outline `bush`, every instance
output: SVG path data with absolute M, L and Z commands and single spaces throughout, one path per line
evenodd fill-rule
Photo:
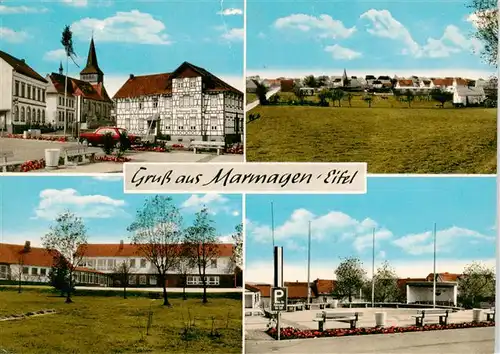
M 497 101 L 492 99 L 486 99 L 483 104 L 484 107 L 487 108 L 497 108 Z
M 103 148 L 102 146 L 103 151 L 106 155 L 110 155 L 113 152 L 114 148 L 114 143 L 113 138 L 111 133 L 106 133 L 103 138 Z
M 130 140 L 126 132 L 120 132 L 118 144 L 118 149 L 120 154 L 122 154 L 131 148 L 131 144 Z

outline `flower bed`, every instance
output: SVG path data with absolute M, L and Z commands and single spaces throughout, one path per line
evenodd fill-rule
M 243 145 L 241 144 L 236 144 L 231 147 L 229 147 L 226 149 L 226 153 L 233 154 L 243 154 Z
M 489 327 L 496 326 L 494 321 L 489 322 L 477 322 L 453 323 L 446 325 L 433 324 L 420 327 L 415 326 L 399 327 L 389 327 L 379 328 L 375 327 L 371 328 L 341 329 L 327 329 L 323 331 L 313 330 L 301 330 L 290 327 L 281 329 L 280 334 L 280 339 L 300 339 L 326 337 L 335 337 L 359 335 L 382 334 L 387 334 L 429 331 L 466 328 Z M 277 331 L 274 327 L 267 330 L 266 333 L 276 340 L 277 338 Z
M 181 144 L 174 144 L 170 146 L 173 148 L 176 149 L 184 149 L 184 146 Z
M 57 142 L 67 142 L 68 138 L 67 137 L 55 136 L 48 136 L 30 137 L 30 136 L 25 139 L 23 135 L 17 134 L 9 134 L 5 137 L 10 138 L 18 139 L 31 140 L 52 141 Z
M 45 167 L 45 160 L 43 159 L 39 159 L 41 160 L 33 160 L 27 161 L 20 165 L 20 172 L 28 172 L 30 171 L 44 169 Z
M 165 148 L 166 147 L 158 146 L 134 146 L 130 148 L 132 149 L 131 150 L 136 151 L 140 151 L 157 152 L 167 152 L 170 151 Z
M 95 159 L 95 161 L 107 162 L 115 162 L 122 163 L 131 161 L 131 158 L 121 156 L 111 155 L 106 155 L 104 156 L 97 156 Z

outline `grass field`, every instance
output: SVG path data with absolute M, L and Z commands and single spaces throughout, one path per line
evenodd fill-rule
M 246 93 L 246 104 L 251 103 L 257 100 L 258 98 L 256 94 L 254 93 Z
M 436 102 L 414 102 L 413 108 L 404 108 L 405 104 L 391 100 L 374 102 L 372 109 L 365 103 L 358 98 L 352 102 L 352 109 L 345 102 L 342 107 L 280 106 L 255 107 L 250 113 L 259 113 L 261 117 L 257 120 L 246 124 L 246 145 L 247 161 L 280 162 L 367 162 L 369 173 L 496 173 L 496 109 L 470 108 L 459 109 L 451 108 L 435 108 Z
M 0 351 L 5 350 L 9 353 L 51 353 L 201 353 L 241 353 L 242 339 L 242 301 L 228 299 L 210 299 L 208 304 L 203 305 L 200 299 L 191 299 L 184 301 L 180 299 L 171 299 L 172 308 L 163 308 L 161 300 L 153 300 L 142 297 L 132 297 L 125 299 L 119 297 L 75 296 L 73 304 L 65 304 L 63 298 L 35 290 L 24 290 L 21 294 L 9 289 L 0 289 L 0 316 L 22 313 L 44 309 L 55 309 L 57 313 L 53 314 L 13 321 L 0 322 Z M 153 313 L 150 335 L 146 335 L 147 318 L 150 307 Z M 182 332 L 189 323 L 189 316 L 195 325 L 183 341 Z M 213 326 L 221 336 L 210 336 L 214 316 Z

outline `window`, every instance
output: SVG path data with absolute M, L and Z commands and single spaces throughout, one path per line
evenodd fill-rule
M 31 110 L 29 106 L 26 111 L 26 118 L 27 122 L 30 122 L 31 118 Z
M 195 116 L 191 116 L 190 119 L 190 129 L 192 130 L 196 130 L 196 118 Z
M 61 105 L 62 105 L 62 99 L 59 95 L 58 100 L 58 104 Z
M 113 269 L 114 267 L 114 259 L 108 259 L 107 262 L 107 269 Z
M 217 259 L 212 259 L 210 262 L 210 267 L 213 268 L 217 268 Z
M 41 123 L 44 124 L 45 124 L 45 110 L 42 110 Z
M 101 269 L 105 268 L 105 264 L 106 264 L 104 259 L 98 259 L 97 264 L 98 264 L 97 268 L 100 269 Z
M 188 276 L 187 279 L 187 285 L 197 285 L 201 284 L 201 280 L 199 276 Z
M 145 285 L 147 284 L 147 280 L 146 275 L 140 275 L 139 280 L 140 285 Z
M 36 267 L 32 268 L 31 269 L 31 275 L 35 275 L 34 276 L 38 275 L 38 268 L 34 268 Z
M 32 122 L 35 122 L 36 120 L 36 111 L 34 108 L 32 111 Z
M 0 265 L 0 278 L 7 278 L 7 275 L 8 269 L 6 265 Z
M 40 122 L 41 120 L 41 111 L 42 110 L 38 109 L 37 114 L 37 122 Z
M 125 118 L 125 129 L 128 130 L 130 129 L 130 118 Z
M 130 266 L 131 268 L 135 268 L 136 266 L 136 260 L 134 259 L 130 259 Z
M 46 90 L 42 89 L 42 101 L 45 102 L 45 91 Z
M 41 99 L 41 91 L 38 87 L 37 92 L 37 101 L 40 101 Z
M 211 276 L 207 277 L 207 285 L 219 285 L 219 277 L 217 276 Z
M 29 274 L 29 267 L 23 267 L 22 272 L 24 274 Z
M 20 107 L 16 106 L 14 112 L 14 121 L 17 121 L 15 122 L 19 121 L 19 108 Z
M 36 88 L 34 85 L 32 88 L 32 99 L 35 100 L 36 100 Z
M 129 284 L 134 285 L 136 283 L 136 279 L 135 275 L 131 275 L 130 277 L 129 275 Z
M 23 97 L 25 97 L 25 83 L 22 83 L 21 86 L 21 97 L 25 98 Z
M 30 99 L 31 99 L 31 91 L 32 93 L 31 89 L 31 85 L 27 85 L 27 98 Z
M 152 98 L 153 104 L 153 108 L 157 108 L 158 106 L 158 97 L 154 97 Z
M 210 99 L 210 106 L 212 107 L 216 107 L 217 103 L 217 96 L 211 96 Z
M 142 268 L 146 268 L 146 259 L 141 259 L 140 263 L 140 267 Z
M 21 107 L 21 122 L 25 122 L 25 108 L 23 107 Z
M 190 88 L 194 88 L 196 87 L 196 83 L 195 79 L 192 79 L 190 82 Z
M 157 285 L 157 280 L 156 276 L 150 276 L 149 281 L 150 285 Z
M 16 80 L 15 83 L 15 89 L 14 87 L 15 96 L 19 96 L 19 81 Z

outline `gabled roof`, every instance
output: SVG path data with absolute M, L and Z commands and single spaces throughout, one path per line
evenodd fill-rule
M 24 245 L 19 245 L 0 243 L 0 263 L 11 264 L 23 264 L 27 266 L 52 267 L 53 263 L 53 254 L 49 253 L 45 248 L 30 247 L 26 250 Z
M 225 91 L 234 93 L 239 95 L 243 95 L 243 93 L 225 82 L 206 70 L 187 62 L 183 62 L 173 73 L 165 73 L 149 75 L 137 76 L 132 75 L 116 93 L 114 98 L 127 98 L 143 96 L 167 94 L 172 93 L 172 79 L 176 78 L 193 77 L 191 74 L 195 74 L 202 77 L 205 92 L 216 91 Z
M 81 96 L 84 98 L 93 100 L 98 101 L 102 101 L 111 103 L 112 101 L 106 91 L 102 83 L 94 84 L 74 78 L 68 77 L 68 94 L 75 96 Z M 64 85 L 66 80 L 66 76 L 56 73 L 51 73 L 49 77 L 52 82 L 58 93 L 64 94 Z
M 0 58 L 7 62 L 13 69 L 15 71 L 23 75 L 27 76 L 43 83 L 48 83 L 45 79 L 33 69 L 27 65 L 25 61 L 12 56 L 5 52 L 0 50 Z
M 451 78 L 447 78 L 443 79 L 437 78 L 439 79 L 431 79 L 431 80 L 435 86 L 452 86 L 453 84 L 453 79 Z
M 473 87 L 461 86 L 457 86 L 456 89 L 457 94 L 461 96 L 485 96 L 485 92 L 483 88 L 481 87 Z
M 246 289 L 256 292 L 260 292 L 262 298 L 263 297 L 270 297 L 271 295 L 271 287 L 273 287 L 269 284 L 253 283 L 246 283 L 245 286 Z
M 443 282 L 456 282 L 461 276 L 461 274 L 451 273 L 446 272 L 444 273 L 437 273 L 437 280 Z M 435 274 L 431 273 L 427 276 L 426 280 L 431 281 L 431 283 L 434 279 L 434 275 Z
M 85 246 L 84 255 L 86 257 L 141 257 L 142 255 L 140 251 L 139 246 L 132 244 L 122 244 L 118 243 L 116 244 L 88 244 Z M 218 244 L 219 254 L 220 257 L 230 257 L 233 253 L 234 245 L 232 244 Z M 175 248 L 175 245 L 171 246 Z
M 308 294 L 308 283 L 306 282 L 286 282 L 285 281 L 284 286 L 288 288 L 288 298 L 293 299 L 298 299 L 307 298 Z M 311 292 L 311 296 L 313 296 L 312 290 Z
M 404 87 L 413 86 L 413 80 L 409 79 L 400 79 L 402 80 L 398 80 L 398 84 L 401 86 L 406 86 Z
M 314 292 L 315 292 L 317 296 L 324 295 L 330 295 L 332 294 L 336 284 L 335 280 L 316 279 L 314 282 L 313 286 Z

